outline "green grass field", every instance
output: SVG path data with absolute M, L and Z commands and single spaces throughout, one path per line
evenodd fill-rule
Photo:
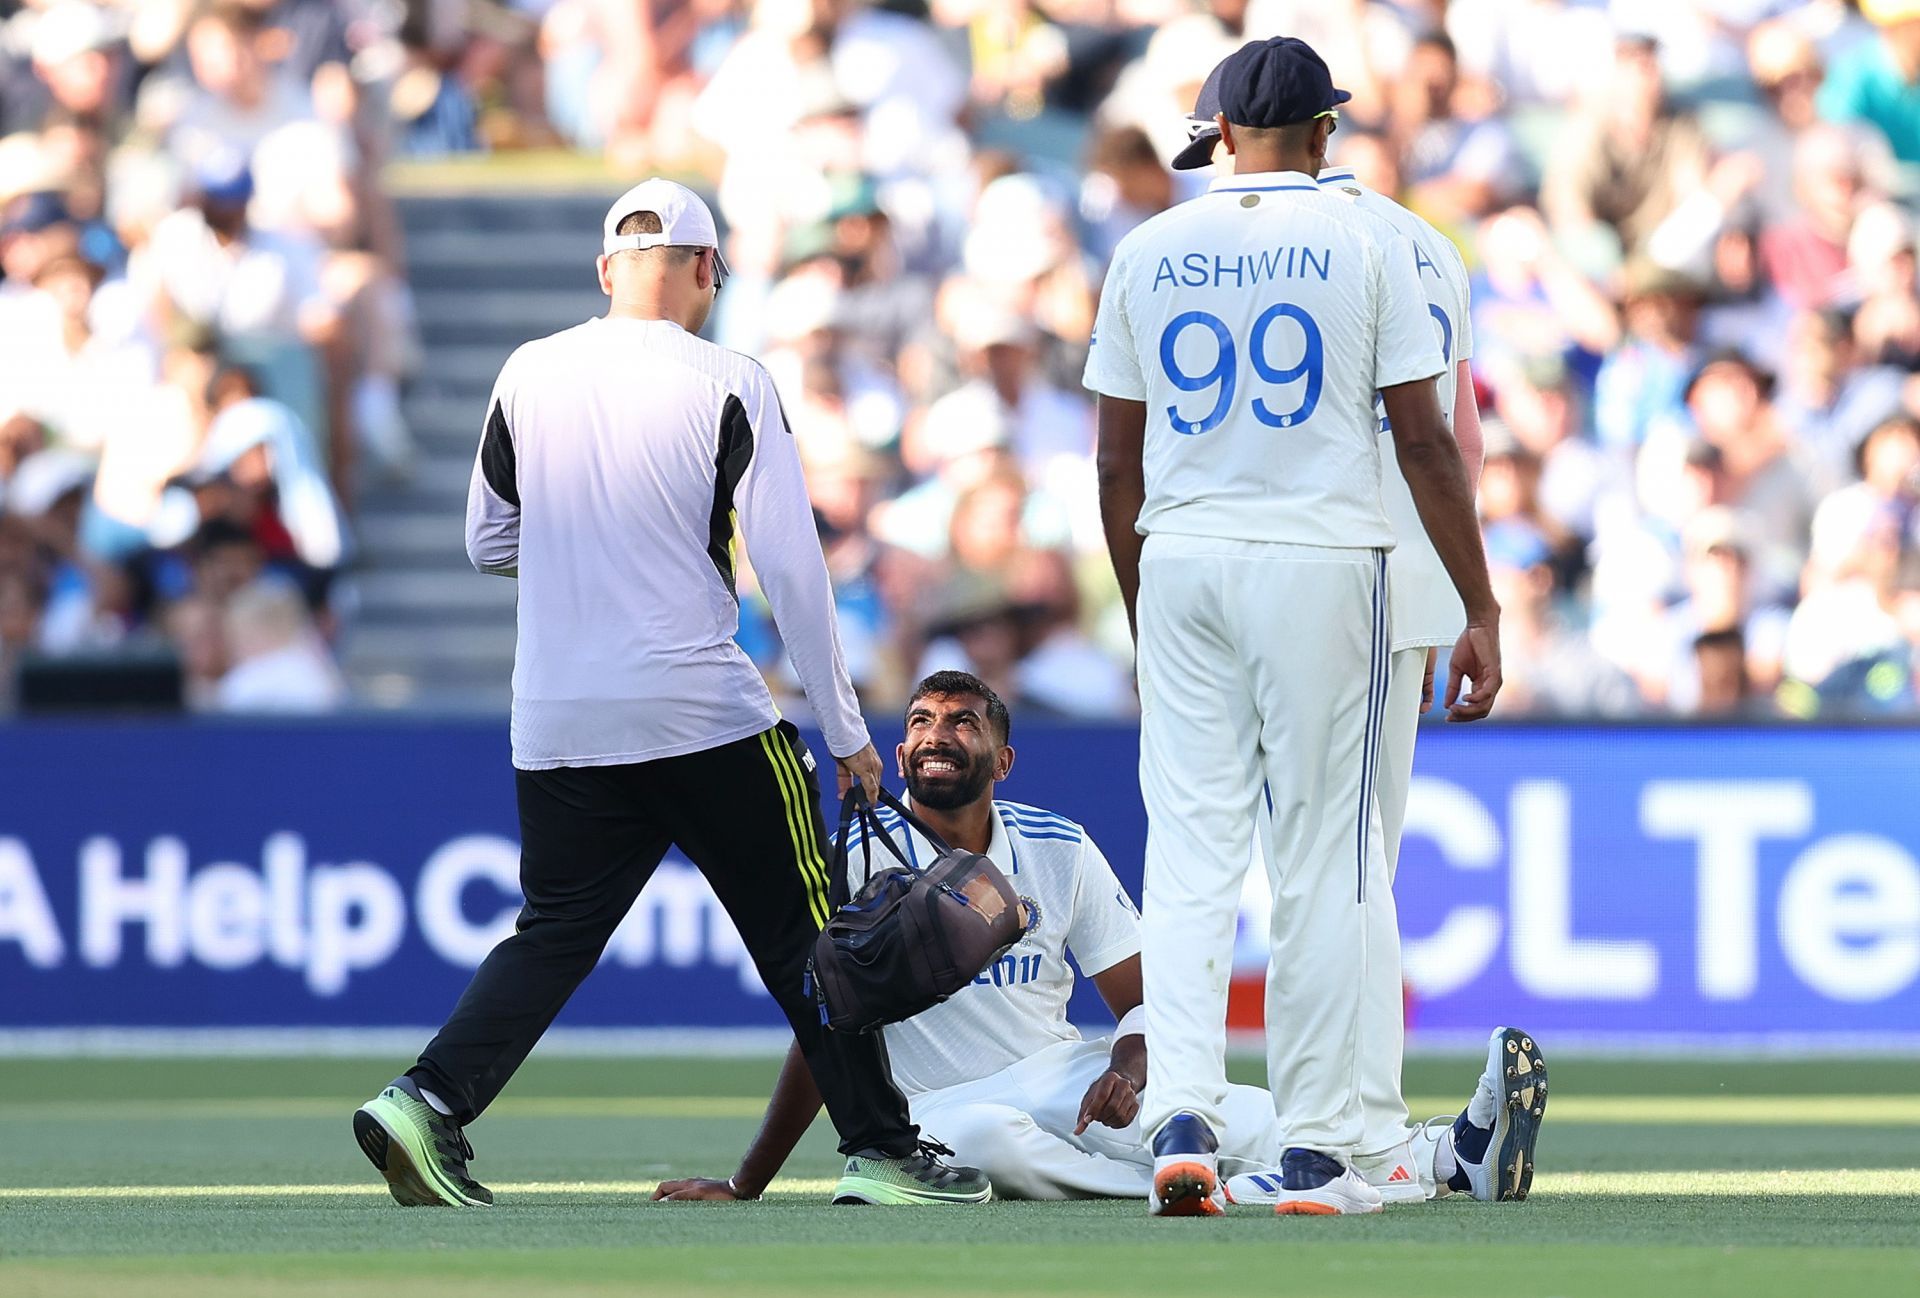
M 193 1295 L 676 1293 L 1172 1295 L 1205 1294 L 1377 1294 L 1627 1298 L 1793 1295 L 1821 1284 L 1872 1297 L 1920 1293 L 1920 1067 L 1906 1060 L 1680 1063 L 1552 1058 L 1554 1093 L 1531 1201 L 1487 1206 L 1456 1198 L 1363 1219 L 1282 1219 L 1247 1210 L 1220 1221 L 1150 1221 L 1138 1203 L 996 1204 L 984 1209 L 831 1209 L 824 1196 L 836 1167 L 830 1132 L 818 1123 L 771 1197 L 759 1205 L 649 1203 L 651 1184 L 668 1176 L 727 1173 L 755 1124 L 775 1061 L 535 1059 L 474 1134 L 477 1175 L 500 1196 L 493 1211 L 404 1210 L 391 1202 L 349 1136 L 348 1113 L 394 1072 L 392 1060 L 0 1060 L 0 1296 Z M 1452 1110 L 1471 1083 L 1475 1061 L 1421 1059 L 1407 1070 L 1417 1113 Z

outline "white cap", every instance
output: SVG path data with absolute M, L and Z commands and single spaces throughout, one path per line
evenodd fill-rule
M 56 66 L 81 54 L 110 47 L 116 38 L 109 16 L 102 10 L 86 0 L 67 0 L 43 11 L 32 29 L 30 53 L 34 62 L 47 67 Z
M 719 239 L 714 218 L 706 203 L 692 189 L 662 178 L 652 178 L 633 187 L 620 196 L 609 209 L 603 224 L 603 251 L 607 254 L 665 246 L 682 246 L 719 249 Z M 659 216 L 663 230 L 656 234 L 618 234 L 618 226 L 628 215 L 647 210 Z M 729 273 L 723 256 L 718 259 L 721 275 Z
M 20 461 L 7 485 L 6 502 L 9 511 L 23 517 L 37 517 L 45 514 L 67 495 L 88 486 L 95 474 L 95 464 L 92 458 L 74 450 L 59 448 L 48 448 L 33 453 Z

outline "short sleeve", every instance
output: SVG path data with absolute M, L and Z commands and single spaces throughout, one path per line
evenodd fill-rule
M 1374 249 L 1375 309 L 1374 388 L 1382 389 L 1438 376 L 1445 368 L 1412 244 L 1405 236 L 1395 233 Z
M 1449 281 L 1457 297 L 1457 310 L 1454 326 L 1453 360 L 1457 362 L 1471 360 L 1475 354 L 1470 277 L 1463 258 L 1455 244 L 1449 239 L 1442 239 L 1442 251 L 1448 262 Z
M 1125 284 L 1129 269 L 1124 248 L 1111 264 L 1103 287 L 1082 385 L 1098 394 L 1126 400 L 1145 401 L 1147 388 L 1125 306 Z
M 1100 850 L 1089 838 L 1084 838 L 1078 860 L 1075 907 L 1066 942 L 1083 974 L 1091 977 L 1140 952 L 1139 913 Z

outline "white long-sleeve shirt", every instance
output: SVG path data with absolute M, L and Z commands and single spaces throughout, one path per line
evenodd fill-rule
M 843 659 L 829 581 L 795 447 L 767 372 L 753 360 L 695 337 L 669 322 L 607 317 L 525 344 L 508 359 L 495 385 L 470 486 L 466 530 L 468 556 L 480 571 L 519 576 L 519 598 L 512 729 L 514 763 L 522 769 L 625 764 L 701 751 L 758 733 L 779 717 L 760 674 L 733 639 L 738 623 L 733 547 L 737 529 L 752 545 L 755 570 L 796 671 L 833 755 L 849 756 L 870 742 Z

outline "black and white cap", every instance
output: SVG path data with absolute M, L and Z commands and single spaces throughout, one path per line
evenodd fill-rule
M 1172 168 L 1178 170 L 1196 170 L 1211 164 L 1220 133 L 1216 119 L 1221 110 L 1219 88 L 1225 59 L 1211 71 L 1197 94 L 1194 108 L 1187 121 L 1189 142 L 1173 159 Z
M 713 214 L 702 198 L 691 189 L 672 181 L 656 177 L 634 186 L 619 197 L 608 210 L 603 226 L 603 252 L 610 255 L 618 252 L 668 246 L 714 248 L 721 276 L 731 273 L 719 251 L 719 238 Z M 618 234 L 618 227 L 629 215 L 646 210 L 658 215 L 663 230 L 649 234 Z

